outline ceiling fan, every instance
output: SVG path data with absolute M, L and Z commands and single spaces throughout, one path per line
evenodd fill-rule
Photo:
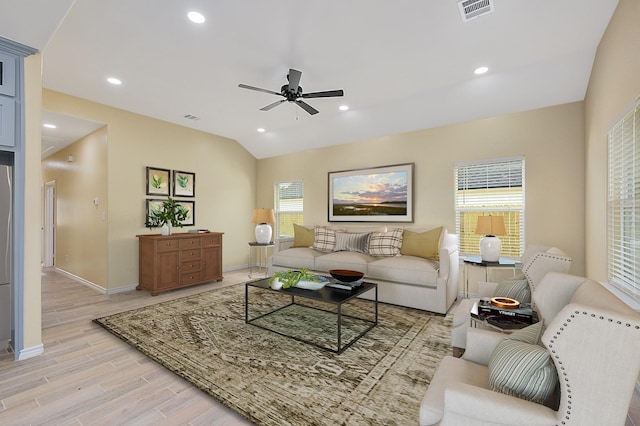
M 294 69 L 289 69 L 289 73 L 287 76 L 289 83 L 282 86 L 280 92 L 273 91 L 243 84 L 239 84 L 238 87 L 276 95 L 284 97 L 286 99 L 279 100 L 260 109 L 263 111 L 267 111 L 277 106 L 286 101 L 295 103 L 311 115 L 317 114 L 319 111 L 314 108 L 301 99 L 315 98 L 338 97 L 345 95 L 343 90 L 335 90 L 307 93 L 303 93 L 303 89 L 299 84 L 302 72 Z

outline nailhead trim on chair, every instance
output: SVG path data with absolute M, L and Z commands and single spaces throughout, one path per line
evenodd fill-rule
M 565 414 L 565 420 L 561 421 L 561 425 L 566 425 L 566 421 L 570 420 L 571 412 L 571 402 L 572 396 L 569 381 L 564 367 L 556 354 L 555 350 L 553 348 L 553 344 L 558 337 L 565 328 L 571 322 L 571 318 L 575 318 L 578 315 L 589 315 L 595 319 L 596 315 L 592 313 L 590 314 L 585 311 L 574 311 L 559 330 L 550 340 L 548 348 L 554 358 L 560 367 L 564 381 L 566 382 L 567 402 L 567 408 Z M 631 327 L 631 323 L 625 323 L 625 327 Z M 605 317 L 599 315 L 599 320 L 604 320 Z M 616 321 L 617 325 L 622 325 L 622 321 Z M 610 322 L 615 321 L 611 318 L 606 318 Z M 640 329 L 640 326 L 635 325 L 635 329 Z

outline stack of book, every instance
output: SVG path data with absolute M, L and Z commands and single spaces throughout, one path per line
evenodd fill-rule
M 345 282 L 339 281 L 333 278 L 331 278 L 329 283 L 325 286 L 328 287 L 335 288 L 345 290 L 352 290 L 358 287 L 362 284 L 362 281 L 360 280 L 353 282 Z
M 511 309 L 501 308 L 493 305 L 490 300 L 481 299 L 471 312 L 472 315 L 483 320 L 490 318 L 496 318 L 510 319 L 515 322 L 531 324 L 537 321 L 537 314 L 533 310 L 530 304 L 521 304 L 519 308 Z

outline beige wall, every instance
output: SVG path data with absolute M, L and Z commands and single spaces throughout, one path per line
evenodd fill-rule
M 55 266 L 104 288 L 108 288 L 107 206 L 109 205 L 107 195 L 107 125 L 42 161 L 42 182 L 56 181 L 56 252 Z M 92 202 L 96 197 L 100 201 L 97 206 Z M 73 156 L 73 161 L 68 161 L 69 156 Z
M 25 193 L 24 236 L 24 285 L 23 336 L 25 349 L 33 348 L 41 345 L 41 274 L 40 269 L 41 237 L 40 231 L 41 221 L 41 176 L 40 161 L 41 139 L 42 73 L 42 58 L 39 53 L 25 58 Z
M 601 281 L 607 281 L 607 180 L 607 131 L 633 104 L 640 95 L 640 9 L 640 0 L 621 0 L 600 43 L 595 60 L 585 102 L 586 146 L 586 215 L 586 274 L 591 278 Z
M 524 155 L 526 172 L 526 243 L 556 245 L 568 253 L 574 260 L 572 271 L 578 274 L 584 273 L 584 136 L 583 103 L 579 102 L 531 111 L 375 139 L 350 144 L 260 160 L 258 161 L 257 206 L 273 206 L 273 184 L 278 181 L 304 179 L 304 212 L 306 225 L 327 223 L 327 200 L 328 172 L 411 162 L 415 162 L 415 226 L 443 225 L 455 232 L 453 165 L 457 162 Z
M 138 254 L 137 234 L 159 233 L 158 229 L 150 231 L 144 227 L 145 203 L 145 166 L 196 172 L 196 200 L 195 218 L 197 227 L 226 233 L 223 239 L 223 267 L 227 269 L 247 265 L 247 244 L 252 238 L 251 212 L 255 204 L 256 159 L 235 141 L 225 138 L 176 125 L 48 90 L 43 91 L 43 109 L 106 123 L 108 130 L 107 176 L 107 226 L 108 290 L 131 285 L 138 283 Z

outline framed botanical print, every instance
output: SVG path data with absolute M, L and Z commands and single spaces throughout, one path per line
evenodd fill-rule
M 174 170 L 173 173 L 173 195 L 180 197 L 195 197 L 195 173 L 186 172 L 182 171 Z
M 146 195 L 154 195 L 167 196 L 171 195 L 171 187 L 170 170 L 166 169 L 151 167 L 146 167 Z

